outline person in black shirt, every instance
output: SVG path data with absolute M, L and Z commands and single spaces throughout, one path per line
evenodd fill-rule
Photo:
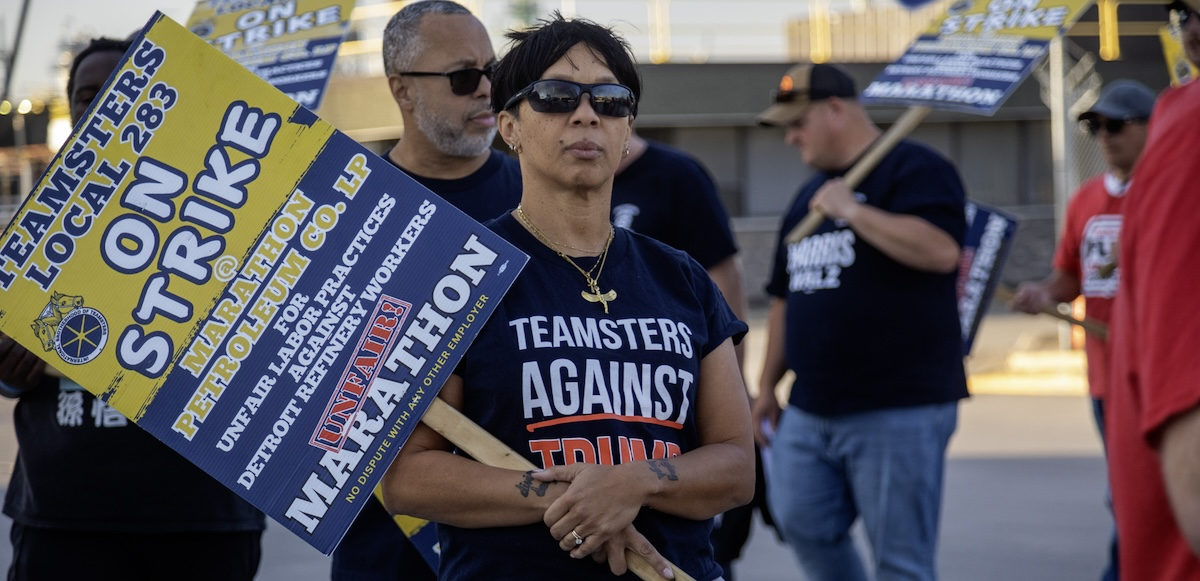
M 642 138 L 634 132 L 630 141 L 629 154 L 623 160 L 614 179 L 612 198 L 612 220 L 614 225 L 648 236 L 686 253 L 704 267 L 736 315 L 744 321 L 748 310 L 744 289 L 744 276 L 732 227 L 713 178 L 699 160 L 684 151 Z M 765 523 L 774 526 L 767 506 L 759 451 L 756 447 L 756 489 L 753 503 L 726 511 L 716 522 L 712 535 L 715 554 L 724 571 L 724 581 L 734 581 L 733 562 L 738 559 L 750 534 L 754 509 L 758 508 Z M 743 354 L 746 346 L 744 341 L 736 346 L 739 363 L 744 365 Z
M 783 221 L 769 286 L 768 343 L 753 416 L 758 442 L 772 445 L 767 494 L 776 521 L 810 581 L 867 579 L 864 565 L 847 534 L 852 523 L 861 516 L 871 544 L 875 580 L 936 579 L 935 555 L 946 447 L 957 423 L 957 401 L 967 396 L 955 287 L 965 222 L 965 194 L 956 169 L 931 149 L 906 140 L 895 146 L 853 192 L 841 178 L 881 135 L 857 99 L 853 78 L 835 64 L 795 66 L 782 77 L 774 104 L 758 117 L 761 123 L 786 127 L 786 140 L 817 173 L 801 188 Z M 798 242 L 787 242 L 787 233 L 812 210 L 827 216 L 814 234 Z M 775 387 L 789 369 L 795 373 L 786 410 L 780 411 Z M 776 428 L 773 442 L 763 424 Z
M 458 3 L 440 0 L 410 3 L 394 15 L 385 29 L 383 57 L 391 93 L 400 109 L 405 129 L 404 137 L 384 156 L 390 163 L 477 221 L 486 221 L 514 208 L 519 201 L 521 182 L 517 160 L 491 147 L 496 132 L 495 116 L 490 109 L 491 73 L 496 61 L 488 34 L 478 19 Z M 433 581 L 437 575 L 422 555 L 432 558 L 436 535 L 424 533 L 420 519 L 408 519 L 411 541 L 375 497 L 370 497 L 332 556 L 331 581 Z
M 527 472 L 490 467 L 456 452 L 444 437 L 419 425 L 384 477 L 384 503 L 395 512 L 415 511 L 440 523 L 442 575 L 447 579 L 609 579 L 626 573 L 626 549 L 638 551 L 659 575 L 669 578 L 664 557 L 700 581 L 713 581 L 722 577 L 708 540 L 713 516 L 750 500 L 753 492 L 753 453 L 747 400 L 732 346 L 748 329 L 734 315 L 703 268 L 685 254 L 653 239 L 613 226 L 609 219 L 613 176 L 628 148 L 641 85 L 628 45 L 608 29 L 587 21 L 556 16 L 538 26 L 508 34 L 515 43 L 497 67 L 492 99 L 501 135 L 519 156 L 523 183 L 521 204 L 487 225 L 531 257 L 438 395 L 537 468 Z
M 6 336 L 0 335 L 0 378 L 4 395 L 19 398 L 13 415 L 19 449 L 4 503 L 4 513 L 12 519 L 13 560 L 8 572 L 8 580 L 91 579 L 252 580 L 258 570 L 265 519 L 260 511 L 74 382 L 48 369 L 36 356 Z M 67 84 L 72 121 L 79 122 L 129 47 L 129 42 L 103 38 L 94 40 L 73 59 Z

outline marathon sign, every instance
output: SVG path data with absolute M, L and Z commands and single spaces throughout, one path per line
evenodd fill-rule
M 348 27 L 355 0 L 198 0 L 186 26 L 196 34 L 305 107 L 314 110 L 319 109 L 342 40 Z
M 0 329 L 324 553 L 331 553 L 441 387 L 526 262 L 528 257 L 178 24 L 158 13 L 146 26 L 0 238 Z
M 947 15 L 919 37 L 899 59 L 890 65 L 862 91 L 862 102 L 870 104 L 899 104 L 993 115 L 1047 52 L 1050 40 L 1067 29 L 1090 3 L 1085 0 L 960 0 L 949 7 Z

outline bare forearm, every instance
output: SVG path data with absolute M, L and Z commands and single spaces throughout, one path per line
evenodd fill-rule
M 858 204 L 847 216 L 847 221 L 858 235 L 894 260 L 916 270 L 945 273 L 953 272 L 959 265 L 961 249 L 950 235 L 925 220 L 915 216 L 890 213 L 865 204 Z
M 661 512 L 695 520 L 707 519 L 733 508 L 748 503 L 753 496 L 755 467 L 751 441 L 748 436 L 744 441 L 704 446 L 693 451 L 673 458 L 652 460 L 634 463 L 630 468 L 646 491 L 645 505 Z
M 692 519 L 705 519 L 750 501 L 754 488 L 753 438 L 746 390 L 729 339 L 701 360 L 700 379 L 697 389 L 695 422 L 698 428 L 699 446 L 679 456 L 634 463 L 632 473 L 645 492 L 639 503 L 660 511 Z
M 1081 289 L 1081 284 L 1079 280 L 1073 276 L 1060 271 L 1056 270 L 1042 282 L 1046 287 L 1050 300 L 1057 303 L 1068 302 L 1072 301 L 1080 295 Z
M 1164 428 L 1159 447 L 1160 459 L 1166 490 L 1176 521 L 1194 553 L 1200 556 L 1200 448 L 1195 443 L 1200 440 L 1200 406 L 1171 420 Z
M 528 473 L 489 467 L 471 459 L 438 450 L 428 450 L 407 455 L 393 463 L 383 480 L 385 505 L 392 514 L 405 514 L 465 528 L 515 526 L 542 522 L 546 507 L 566 489 L 566 484 L 536 482 Z
M 1014 310 L 1032 314 L 1036 314 L 1059 303 L 1073 300 L 1080 294 L 1080 285 L 1079 280 L 1071 275 L 1055 269 L 1046 279 L 1039 281 L 1028 281 L 1020 284 L 1010 302 L 1010 307 Z

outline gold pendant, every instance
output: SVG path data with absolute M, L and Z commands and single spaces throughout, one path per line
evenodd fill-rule
M 581 291 L 582 297 L 587 301 L 593 303 L 600 302 L 602 305 L 606 314 L 608 314 L 608 302 L 616 300 L 617 295 L 614 289 L 602 294 L 598 293 L 590 293 L 586 291 Z

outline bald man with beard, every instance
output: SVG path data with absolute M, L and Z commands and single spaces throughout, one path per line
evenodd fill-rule
M 522 184 L 517 160 L 491 147 L 497 130 L 490 103 L 492 69 L 496 61 L 491 41 L 482 23 L 460 4 L 443 0 L 410 3 L 393 16 L 384 32 L 383 56 L 390 92 L 400 110 L 405 130 L 403 137 L 384 157 L 412 178 L 481 223 L 508 212 L 518 204 Z M 333 555 L 331 579 L 337 581 L 433 581 L 437 576 L 380 503 L 371 496 Z

